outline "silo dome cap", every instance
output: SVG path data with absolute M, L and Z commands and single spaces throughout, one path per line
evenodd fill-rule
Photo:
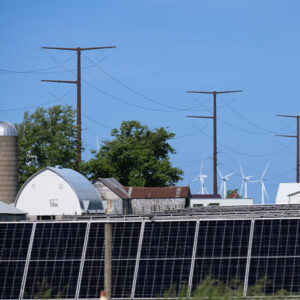
M 0 136 L 18 136 L 17 130 L 16 129 L 13 124 L 10 123 L 5 121 L 0 121 Z

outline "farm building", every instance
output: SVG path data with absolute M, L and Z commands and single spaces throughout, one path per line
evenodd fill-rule
M 74 215 L 81 215 L 87 213 L 104 213 L 101 197 L 94 186 L 81 174 L 73 170 L 58 166 L 54 167 L 47 167 L 39 171 L 29 178 L 19 191 L 16 200 L 16 207 L 27 212 L 31 216 L 51 216 Z
M 258 299 L 254 289 L 259 287 L 259 295 L 279 295 L 273 299 L 284 299 L 300 296 L 300 220 L 300 205 L 253 205 L 230 207 L 214 206 L 191 208 L 169 212 L 157 212 L 147 216 L 99 216 L 95 218 L 80 217 L 69 221 L 4 222 L 0 223 L 0 299 L 41 299 L 46 290 L 50 299 L 99 299 L 99 294 L 104 285 L 104 223 L 112 223 L 112 299 L 152 299 L 164 296 L 165 291 L 173 287 L 174 296 L 178 296 L 180 290 L 185 284 L 190 295 L 198 284 L 204 283 L 207 278 L 214 280 L 216 294 L 221 296 L 225 288 L 215 284 L 217 281 L 231 288 L 233 293 L 245 297 Z
M 190 196 L 190 190 L 188 186 L 182 187 L 124 187 L 131 199 L 132 211 L 136 214 L 140 214 L 153 212 L 158 211 L 156 212 L 167 210 L 181 209 L 189 206 Z
M 132 213 L 130 197 L 122 185 L 114 178 L 99 178 L 94 184 L 94 185 L 100 194 L 102 199 L 102 201 L 106 214 L 128 214 Z
M 222 198 L 220 194 L 215 194 L 217 195 L 211 194 L 192 194 L 190 200 L 190 207 L 209 206 L 217 205 L 218 206 L 230 206 L 249 205 L 253 205 L 255 199 L 251 198 Z

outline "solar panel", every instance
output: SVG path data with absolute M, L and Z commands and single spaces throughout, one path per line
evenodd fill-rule
M 300 258 L 299 219 L 276 219 L 274 220 L 256 220 L 254 230 L 249 274 L 248 295 L 259 294 L 275 294 L 284 291 L 288 293 L 292 293 L 299 292 L 300 288 Z M 256 285 L 262 288 L 258 291 L 253 288 Z
M 32 224 L 28 223 L 27 224 L 21 223 L 1 223 L 0 226 L 0 292 L 0 299 L 18 299 L 20 293 L 24 271 L 30 239 L 31 234 Z
M 279 217 L 272 219 L 236 219 L 231 210 L 219 209 L 222 213 L 227 212 L 228 216 L 217 219 L 203 215 L 199 216 L 159 215 L 160 219 L 132 217 L 124 218 L 116 217 L 112 219 L 84 220 L 26 223 L 0 223 L 0 299 L 29 299 L 46 297 L 50 299 L 98 299 L 100 291 L 104 289 L 104 233 L 105 221 L 112 221 L 112 298 L 124 299 L 134 297 L 139 299 L 162 297 L 170 290 L 172 297 L 178 296 L 181 289 L 188 286 L 188 291 L 194 292 L 198 284 L 204 284 L 209 280 L 215 283 L 216 292 L 221 293 L 224 286 L 229 287 L 233 293 L 251 296 L 287 294 L 299 296 L 300 286 L 300 218 Z M 267 208 L 255 208 L 261 213 Z M 276 210 L 275 205 L 267 211 Z
M 121 223 L 112 223 L 112 297 L 117 298 L 130 298 L 136 262 L 138 245 L 140 234 L 141 222 L 125 222 Z M 104 223 L 91 223 L 89 236 L 85 259 L 80 291 L 79 298 L 99 298 L 100 291 L 104 289 Z
M 64 222 L 49 222 L 45 223 L 37 223 L 35 231 L 34 241 L 32 247 L 25 287 L 24 299 L 32 299 L 36 297 L 40 298 L 44 297 L 55 298 L 74 298 L 75 296 L 80 265 L 86 230 L 86 223 Z

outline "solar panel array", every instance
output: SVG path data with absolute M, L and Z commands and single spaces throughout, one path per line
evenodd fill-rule
M 172 287 L 176 296 L 185 285 L 191 294 L 198 284 L 208 278 L 220 281 L 234 289 L 242 289 L 244 296 L 255 296 L 255 291 L 251 288 L 259 284 L 266 295 L 271 295 L 281 290 L 300 295 L 300 219 L 295 218 L 261 219 L 220 219 L 216 220 L 198 219 L 181 218 L 181 220 L 167 219 L 163 220 L 113 219 L 112 224 L 112 298 L 134 298 L 139 299 L 163 297 L 165 291 Z M 104 289 L 104 228 L 106 219 L 99 220 L 63 221 L 48 222 L 0 223 L 0 299 L 34 299 L 38 298 L 85 299 L 99 299 L 99 292 Z

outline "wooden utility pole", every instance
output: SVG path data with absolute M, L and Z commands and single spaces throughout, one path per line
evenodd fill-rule
M 111 291 L 112 271 L 112 223 L 105 223 L 105 247 L 104 268 L 104 289 L 106 293 L 106 298 L 107 300 L 111 300 Z
M 76 48 L 72 48 L 50 47 L 40 47 L 43 49 L 65 50 L 72 51 L 76 51 L 77 55 L 77 79 L 76 81 L 54 80 L 40 80 L 43 82 L 70 83 L 72 83 L 77 85 L 77 162 L 80 163 L 81 161 L 81 147 L 82 143 L 81 138 L 81 51 L 92 50 L 107 49 L 112 48 L 116 48 L 116 46 L 106 46 L 104 47 L 100 47 L 82 48 L 78 47 Z
M 231 93 L 242 92 L 242 90 L 234 90 L 232 91 L 212 91 L 208 92 L 204 91 L 186 91 L 189 93 L 211 94 L 213 94 L 213 116 L 188 116 L 186 117 L 193 118 L 208 118 L 213 119 L 213 124 L 214 124 L 213 128 L 214 132 L 213 155 L 213 193 L 215 194 L 219 193 L 217 191 L 217 106 L 216 95 L 218 94 Z
M 299 183 L 299 120 L 300 116 L 298 115 L 278 115 L 276 116 L 283 117 L 296 118 L 297 120 L 297 134 L 295 136 L 291 135 L 275 135 L 278 136 L 283 137 L 296 138 L 297 140 L 297 149 L 296 166 L 296 182 Z

